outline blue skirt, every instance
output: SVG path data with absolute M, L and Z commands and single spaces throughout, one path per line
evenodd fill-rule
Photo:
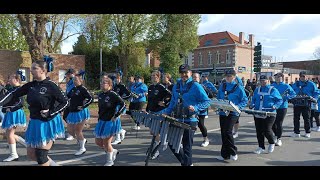
M 4 129 L 9 129 L 13 127 L 18 126 L 25 127 L 26 125 L 26 117 L 24 111 L 21 109 L 19 109 L 13 112 L 9 112 L 5 113 L 4 120 L 3 118 L 2 126 L 0 126 Z
M 81 123 L 81 122 L 89 119 L 90 117 L 90 113 L 88 108 L 86 108 L 78 112 L 69 112 L 68 116 L 67 117 L 67 123 L 70 124 L 76 124 Z
M 122 128 L 121 126 L 120 119 L 121 118 L 118 118 L 114 121 L 106 121 L 98 120 L 98 122 L 93 133 L 96 138 L 100 138 L 104 139 L 115 135 L 119 133 Z
M 49 121 L 45 122 L 38 119 L 30 119 L 27 130 L 25 134 L 25 138 L 27 146 L 29 147 L 36 148 L 40 148 L 47 145 L 47 143 L 51 140 L 53 141 L 57 138 L 64 138 L 65 128 L 60 114 L 58 114 L 58 115 Z

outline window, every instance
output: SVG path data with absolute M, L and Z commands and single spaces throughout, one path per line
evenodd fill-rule
M 22 75 L 25 76 L 25 81 L 20 81 L 23 82 L 28 82 L 29 77 L 28 74 L 28 69 L 24 68 L 19 68 L 19 71 L 22 71 Z
M 202 55 L 200 51 L 199 54 L 199 65 L 203 65 Z
M 227 42 L 227 38 L 222 38 L 224 39 L 220 39 L 219 44 L 225 44 Z
M 226 64 L 231 64 L 231 52 L 228 50 L 226 54 Z
M 67 70 L 59 70 L 59 83 L 62 82 L 66 82 L 65 73 L 66 75 Z
M 212 55 L 210 51 L 209 50 L 208 57 L 208 65 L 212 65 Z
M 204 46 L 208 46 L 212 45 L 212 40 L 207 40 L 204 45 Z
M 220 55 L 219 51 L 217 51 L 216 56 L 217 64 L 220 64 Z

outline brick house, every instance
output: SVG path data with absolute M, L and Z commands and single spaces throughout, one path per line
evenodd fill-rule
M 32 81 L 32 77 L 30 69 L 32 64 L 30 52 L 26 51 L 20 51 L 0 50 L 0 80 L 6 82 L 7 78 L 10 74 L 16 72 L 19 68 L 26 77 L 26 81 L 22 83 Z M 78 71 L 81 69 L 85 69 L 85 55 L 75 55 L 53 54 L 48 54 L 54 58 L 54 71 L 48 74 L 51 79 L 57 83 L 59 83 L 61 88 L 65 90 L 65 82 L 64 75 L 69 68 L 73 68 Z
M 245 39 L 245 34 L 241 31 L 238 36 L 237 36 L 227 31 L 223 31 L 225 32 L 220 32 L 207 34 L 199 36 L 199 46 L 191 53 L 186 57 L 185 62 L 192 66 L 192 70 L 195 72 L 204 73 L 210 75 L 210 80 L 214 82 L 223 78 L 223 74 L 226 69 L 235 69 L 240 77 L 244 77 L 246 79 L 250 79 L 250 76 L 254 77 L 254 73 L 250 74 L 253 63 L 254 34 L 249 34 L 249 39 L 247 42 Z

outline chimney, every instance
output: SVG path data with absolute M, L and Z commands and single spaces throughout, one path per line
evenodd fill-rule
M 249 43 L 250 43 L 253 48 L 254 46 L 254 35 L 253 34 L 249 34 Z
M 245 33 L 241 32 L 239 34 L 239 41 L 241 45 L 244 45 L 244 34 Z

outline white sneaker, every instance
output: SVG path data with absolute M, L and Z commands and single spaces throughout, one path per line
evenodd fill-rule
M 127 130 L 122 129 L 120 133 L 121 142 L 125 137 L 126 131 Z
M 74 140 L 74 137 L 71 135 L 69 133 L 66 139 L 68 141 L 70 141 Z
M 206 140 L 202 142 L 201 147 L 207 147 L 209 145 L 209 141 L 206 141 Z
M 320 132 L 320 126 L 319 126 L 312 128 L 312 130 L 316 132 Z
M 19 157 L 17 154 L 12 154 L 7 158 L 2 161 L 5 162 L 9 162 L 14 161 L 18 161 Z
M 221 161 L 225 161 L 227 159 L 223 158 L 220 154 L 220 156 L 216 157 L 216 159 Z
M 159 157 L 160 152 L 159 151 L 158 149 L 153 156 L 150 158 L 153 160 Z
M 135 125 L 133 128 L 135 130 L 140 130 L 140 126 Z
M 306 138 L 310 138 L 311 136 L 311 134 L 310 133 L 306 133 L 305 136 Z
M 268 151 L 268 153 L 272 153 L 274 151 L 275 145 L 276 144 L 269 144 Z
M 116 157 L 119 153 L 120 152 L 116 149 L 113 149 L 112 160 L 113 161 L 115 161 Z
M 253 152 L 256 154 L 260 154 L 265 152 L 265 150 L 260 147 L 259 147 Z
M 115 140 L 115 141 L 110 144 L 114 145 L 121 144 L 121 140 Z
M 293 132 L 291 135 L 291 137 L 296 138 L 300 138 L 300 134 L 297 134 Z
M 276 146 L 282 146 L 282 142 L 281 139 L 278 139 L 275 143 Z
M 238 138 L 238 132 L 237 132 L 233 134 L 233 138 Z
M 230 159 L 234 161 L 237 161 L 238 157 L 237 153 L 235 156 L 231 155 L 230 154 Z
M 85 147 L 84 149 L 80 149 L 73 155 L 78 156 L 79 156 L 85 153 L 86 151 Z

